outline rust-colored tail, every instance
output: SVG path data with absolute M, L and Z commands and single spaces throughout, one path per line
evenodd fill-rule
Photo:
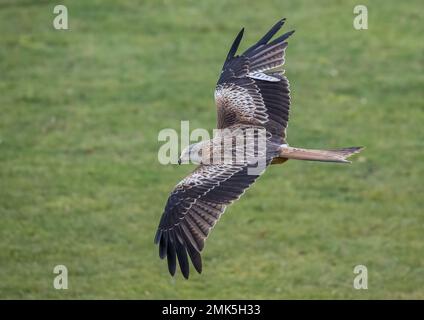
M 282 146 L 280 152 L 280 158 L 287 159 L 307 160 L 312 161 L 332 162 L 345 163 L 351 163 L 347 158 L 352 155 L 361 151 L 364 147 L 352 147 L 339 149 L 327 150 L 320 150 L 297 148 L 285 146 Z

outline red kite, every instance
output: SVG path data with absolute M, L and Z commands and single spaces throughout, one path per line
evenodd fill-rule
M 226 161 L 211 161 L 212 148 L 222 144 L 223 136 L 234 139 L 245 136 L 250 129 L 261 129 L 265 131 L 265 150 L 262 154 L 265 158 L 265 166 L 282 163 L 290 159 L 348 163 L 349 156 L 360 151 L 362 147 L 353 147 L 334 150 L 315 150 L 290 147 L 286 140 L 286 130 L 289 118 L 290 98 L 289 82 L 284 75 L 285 50 L 288 44 L 286 40 L 295 32 L 290 31 L 271 41 L 272 37 L 277 33 L 284 23 L 285 18 L 278 22 L 255 44 L 240 55 L 235 55 L 243 35 L 244 29 L 240 31 L 233 43 L 225 61 L 215 92 L 215 100 L 217 108 L 217 129 L 225 129 L 226 134 L 219 134 L 212 139 L 191 145 L 182 152 L 179 162 L 190 160 L 200 165 L 177 185 L 169 197 L 154 240 L 159 246 L 159 255 L 162 259 L 167 257 L 169 273 L 175 275 L 177 258 L 184 278 L 189 278 L 189 255 L 195 269 L 201 274 L 202 264 L 200 253 L 203 249 L 206 238 L 228 205 L 239 199 L 244 192 L 259 176 L 263 171 L 249 175 L 249 162 L 245 160 L 236 162 Z

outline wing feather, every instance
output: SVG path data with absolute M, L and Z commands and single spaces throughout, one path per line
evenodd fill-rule
M 215 99 L 218 113 L 217 126 L 220 130 L 239 123 L 259 125 L 265 128 L 272 136 L 276 143 L 286 143 L 286 130 L 289 118 L 290 98 L 289 82 L 284 75 L 285 51 L 288 45 L 286 41 L 295 31 L 288 32 L 270 42 L 271 38 L 277 33 L 284 23 L 286 19 L 281 19 L 258 42 L 239 56 L 235 55 L 243 33 L 239 33 L 224 64 L 215 92 Z
M 167 240 L 167 255 L 168 269 L 170 273 L 172 276 L 175 275 L 176 269 L 176 257 L 175 240 L 173 236 L 173 233 L 169 233 L 169 236 Z
M 284 57 L 287 44 L 286 40 L 294 31 L 288 32 L 270 42 L 273 37 L 284 24 L 285 18 L 275 24 L 260 40 L 241 55 L 235 56 L 243 35 L 244 29 L 239 32 L 228 53 L 215 92 L 215 96 L 218 112 L 218 129 L 231 127 L 234 132 L 239 129 L 242 135 L 244 128 L 265 128 L 267 132 L 266 164 L 269 165 L 273 157 L 274 147 L 285 141 L 290 105 L 290 97 L 289 82 L 283 74 Z M 205 241 L 228 205 L 240 198 L 247 188 L 254 183 L 261 173 L 254 175 L 248 173 L 249 164 L 230 163 L 224 164 L 201 165 L 174 188 L 169 197 L 153 242 L 159 245 L 159 255 L 162 259 L 167 257 L 168 268 L 171 275 L 175 275 L 177 260 L 184 278 L 189 278 L 189 257 L 197 272 L 202 273 L 202 262 L 200 253 L 204 248 Z
M 242 164 L 237 165 L 231 164 L 218 164 L 214 165 L 201 165 L 196 170 L 177 185 L 169 198 L 155 237 L 155 243 L 159 243 L 159 256 L 163 259 L 167 255 L 169 272 L 174 276 L 177 259 L 182 273 L 185 278 L 189 278 L 189 270 L 188 255 L 197 272 L 202 272 L 202 263 L 200 253 L 204 247 L 204 242 L 228 205 L 239 198 L 250 185 L 256 180 L 259 175 L 248 175 L 248 165 Z M 204 185 L 208 186 L 205 192 Z

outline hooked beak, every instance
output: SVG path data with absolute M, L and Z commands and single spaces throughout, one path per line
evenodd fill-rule
M 178 164 L 181 165 L 181 158 L 178 159 Z

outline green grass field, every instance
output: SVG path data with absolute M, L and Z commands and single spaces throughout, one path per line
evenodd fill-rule
M 201 1 L 61 1 L 68 7 L 70 31 L 58 31 L 52 27 L 54 1 L 32 1 L 0 0 L 0 298 L 53 299 L 89 298 L 170 299 L 218 299 L 236 298 L 267 299 L 340 298 L 357 299 L 424 298 L 424 203 L 423 199 L 424 157 L 424 55 L 424 9 L 422 1 Z M 164 128 L 180 129 L 180 120 L 190 120 L 191 128 L 215 128 L 214 87 L 229 46 L 242 26 L 247 27 L 241 50 L 246 49 L 283 16 L 289 20 L 283 30 L 297 29 L 290 39 L 286 57 L 286 75 L 291 79 L 292 109 L 288 138 L 290 145 L 308 147 L 338 147 L 363 145 L 368 148 L 354 159 L 352 166 L 291 161 L 281 166 L 272 166 L 241 200 L 228 209 L 208 239 L 203 255 L 204 271 L 200 276 L 192 270 L 190 280 L 185 281 L 179 272 L 175 278 L 170 277 L 165 261 L 160 260 L 153 238 L 169 192 L 194 166 L 160 165 L 157 159 L 159 131 Z M 369 30 L 358 31 L 352 27 L 355 4 L 367 4 L 369 12 Z M 55 290 L 53 268 L 59 264 L 65 264 L 69 271 L 69 290 Z M 355 290 L 353 268 L 361 263 L 368 267 L 368 290 Z

